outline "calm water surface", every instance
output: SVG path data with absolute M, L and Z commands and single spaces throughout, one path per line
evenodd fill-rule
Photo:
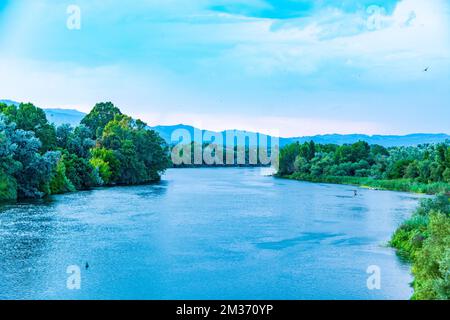
M 159 185 L 111 188 L 51 197 L 48 201 L 0 206 L 0 299 L 407 299 L 411 296 L 409 267 L 398 259 L 393 251 L 385 246 L 391 234 L 402 221 L 408 217 L 417 204 L 417 195 L 360 189 L 357 197 L 353 197 L 355 187 L 297 182 L 263 176 L 259 169 L 170 169 Z M 68 265 L 83 266 L 81 290 L 67 290 Z M 381 267 L 381 290 L 368 291 L 366 270 L 371 264 Z M 90 266 L 88 270 L 83 269 L 87 261 Z

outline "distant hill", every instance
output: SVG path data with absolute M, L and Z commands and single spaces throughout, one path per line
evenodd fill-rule
M 81 121 L 86 114 L 77 110 L 71 109 L 61 109 L 55 108 L 57 109 L 42 109 L 45 111 L 47 118 L 49 122 L 53 123 L 57 126 L 64 124 L 69 124 L 73 126 L 78 126 Z M 9 105 L 14 105 L 18 106 L 20 103 L 15 101 L 9 100 L 0 100 L 0 102 Z
M 322 144 L 331 143 L 341 145 L 354 143 L 360 141 L 365 141 L 371 144 L 378 144 L 386 147 L 399 146 L 415 146 L 420 144 L 444 142 L 446 140 L 450 140 L 450 136 L 446 134 L 425 134 L 419 133 L 417 134 L 412 134 L 400 136 L 398 135 L 373 135 L 373 136 L 357 134 L 351 134 L 345 135 L 335 134 L 310 136 L 291 138 L 281 138 L 279 143 L 283 146 L 297 141 L 301 143 L 308 141 L 313 141 Z
M 72 126 L 78 126 L 83 118 L 84 118 L 86 114 L 76 110 L 68 109 L 43 109 L 46 113 L 48 121 L 58 126 L 64 124 L 69 124 Z
M 280 147 L 297 142 L 301 143 L 309 141 L 313 141 L 317 143 L 324 144 L 329 143 L 342 145 L 354 143 L 360 141 L 365 141 L 371 144 L 378 144 L 386 147 L 399 146 L 412 146 L 429 143 L 438 143 L 450 140 L 450 136 L 446 134 L 430 134 L 418 133 L 407 135 L 373 135 L 373 136 L 358 134 L 349 134 L 345 135 L 337 134 L 333 134 L 310 136 L 286 138 L 280 138 Z M 44 109 L 47 115 L 48 120 L 58 126 L 62 124 L 67 123 L 73 126 L 77 126 L 86 114 L 77 110 L 61 109 Z M 187 130 L 193 138 L 195 128 L 191 126 L 182 124 L 170 126 L 162 126 L 148 127 L 159 133 L 164 140 L 170 144 L 178 142 L 176 141 L 171 141 L 171 136 L 173 131 L 179 129 Z M 220 131 L 225 141 L 226 134 L 246 133 L 246 131 L 234 130 Z M 0 100 L 1 103 L 18 105 L 20 103 L 10 100 Z M 218 132 L 202 130 L 202 133 L 209 133 L 213 134 Z
M 326 135 L 322 135 L 286 138 L 280 138 L 280 146 L 282 147 L 295 142 L 303 143 L 311 140 L 317 143 L 324 144 L 328 143 L 341 145 L 354 143 L 360 141 L 365 141 L 371 144 L 378 144 L 386 147 L 399 146 L 411 146 L 428 143 L 439 143 L 449 139 L 450 141 L 450 136 L 446 134 L 413 134 L 401 136 L 397 135 L 376 135 L 372 136 L 359 134 L 350 134 L 346 135 L 336 134 L 330 134 Z M 162 126 L 150 127 L 154 130 L 159 133 L 164 140 L 170 144 L 178 141 L 171 141 L 171 136 L 173 131 L 179 129 L 184 129 L 188 131 L 193 138 L 195 128 L 187 125 L 179 124 L 180 125 L 168 126 Z M 224 141 L 227 133 L 246 133 L 246 131 L 233 130 L 221 131 Z M 202 130 L 202 132 L 216 133 L 218 132 Z
M 20 103 L 14 101 L 8 100 L 0 100 L 0 103 L 3 103 L 9 105 L 14 105 L 18 106 Z
M 247 133 L 254 133 L 250 132 L 238 130 L 228 130 L 220 132 L 215 131 L 203 130 L 198 129 L 192 126 L 180 124 L 179 125 L 169 126 L 162 126 L 148 127 L 151 129 L 159 133 L 162 138 L 169 144 L 173 143 L 177 143 L 179 141 L 172 141 L 172 134 L 175 130 L 179 130 L 181 129 L 185 130 L 190 133 L 191 138 L 194 138 L 194 131 L 200 132 L 204 135 L 205 133 L 212 135 L 221 134 L 225 142 L 226 134 L 239 135 L 244 135 Z

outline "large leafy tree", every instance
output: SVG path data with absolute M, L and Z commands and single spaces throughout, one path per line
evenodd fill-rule
M 103 102 L 101 103 L 97 103 L 94 107 L 91 112 L 82 119 L 81 123 L 91 130 L 94 138 L 98 138 L 102 136 L 104 129 L 108 123 L 114 119 L 116 115 L 122 115 L 121 111 L 111 102 Z
M 90 162 L 94 167 L 98 169 L 100 176 L 105 184 L 111 184 L 118 180 L 120 171 L 120 163 L 117 157 L 115 151 L 101 147 L 97 148 L 91 149 L 92 156 Z
M 5 117 L 0 114 L 0 200 L 13 200 L 17 198 L 17 182 L 13 175 L 21 168 L 21 163 L 14 159 L 14 157 L 18 146 L 13 141 L 13 137 L 15 133 L 15 124 L 8 123 Z
M 298 143 L 294 143 L 287 146 L 282 149 L 281 149 L 280 153 L 279 172 L 281 175 L 292 174 L 295 170 L 295 161 L 300 153 L 302 149 L 300 145 Z M 305 146 L 306 150 L 309 147 Z
M 99 185 L 103 183 L 98 173 L 98 169 L 96 168 L 86 159 L 79 157 L 75 154 L 65 153 L 62 158 L 64 164 L 65 170 L 65 174 L 68 179 L 77 190 L 87 190 Z
M 92 139 L 92 131 L 84 125 L 80 125 L 74 129 L 68 124 L 63 124 L 57 128 L 56 132 L 57 140 L 57 144 L 60 149 L 64 149 L 71 153 L 75 154 L 82 158 L 88 158 L 90 155 L 90 151 L 95 145 L 95 140 Z
M 13 199 L 17 197 L 24 198 L 37 198 L 49 193 L 49 182 L 52 174 L 60 155 L 58 152 L 47 152 L 44 154 L 40 154 L 41 143 L 32 131 L 26 131 L 16 128 L 15 124 L 10 122 L 8 124 L 3 117 L 0 117 L 0 159 L 1 183 L 4 187 L 6 185 L 11 189 L 15 189 L 8 192 L 0 192 L 0 197 L 8 199 Z
M 138 120 L 136 121 L 127 116 L 121 115 L 116 115 L 114 119 L 107 124 L 103 131 L 102 137 L 99 141 L 100 146 L 92 151 L 93 155 L 92 163 L 98 165 L 100 173 L 104 179 L 111 183 L 126 184 L 136 184 L 154 181 L 159 179 L 161 174 L 168 165 L 167 151 L 167 147 L 164 142 L 157 133 L 146 129 L 146 124 Z
M 55 127 L 49 123 L 43 110 L 30 103 L 22 103 L 17 107 L 13 105 L 7 106 L 6 105 L 0 106 L 0 111 L 5 115 L 6 115 L 10 122 L 15 122 L 17 129 L 21 129 L 25 131 L 30 131 L 34 132 L 35 136 L 40 140 L 41 144 L 39 151 L 43 153 L 50 150 L 54 150 L 57 145 Z
M 48 184 L 53 171 L 59 159 L 60 154 L 57 152 L 46 152 L 43 156 L 38 152 L 41 147 L 40 141 L 35 137 L 33 132 L 29 131 L 17 130 L 13 138 L 13 143 L 17 145 L 17 149 L 13 158 L 21 163 L 21 167 L 14 175 L 18 184 L 18 196 L 22 198 L 36 198 L 41 197 L 50 192 Z

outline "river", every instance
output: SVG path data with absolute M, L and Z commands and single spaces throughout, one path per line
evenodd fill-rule
M 409 266 L 400 260 L 386 244 L 396 227 L 409 216 L 418 203 L 419 196 L 404 193 L 361 189 L 350 186 L 309 183 L 279 179 L 262 175 L 259 168 L 207 168 L 203 169 L 169 169 L 158 185 L 105 188 L 52 197 L 46 200 L 0 205 L 0 299 L 408 299 L 412 293 Z M 68 266 L 80 266 L 80 290 L 67 289 Z M 369 265 L 380 269 L 380 289 L 368 290 L 367 283 Z

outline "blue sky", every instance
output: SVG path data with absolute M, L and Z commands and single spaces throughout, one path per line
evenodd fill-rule
M 450 0 L 343 0 L 339 1 L 273 0 L 136 0 L 132 1 L 104 0 L 72 0 L 68 1 L 34 0 L 0 1 L 0 98 L 32 102 L 43 107 L 76 108 L 87 112 L 98 101 L 113 101 L 125 112 L 141 118 L 151 124 L 171 124 L 184 123 L 215 130 L 230 128 L 253 130 L 286 136 L 334 133 L 401 134 L 416 132 L 450 132 Z M 68 6 L 74 4 L 81 9 L 81 30 L 70 30 L 66 27 Z

